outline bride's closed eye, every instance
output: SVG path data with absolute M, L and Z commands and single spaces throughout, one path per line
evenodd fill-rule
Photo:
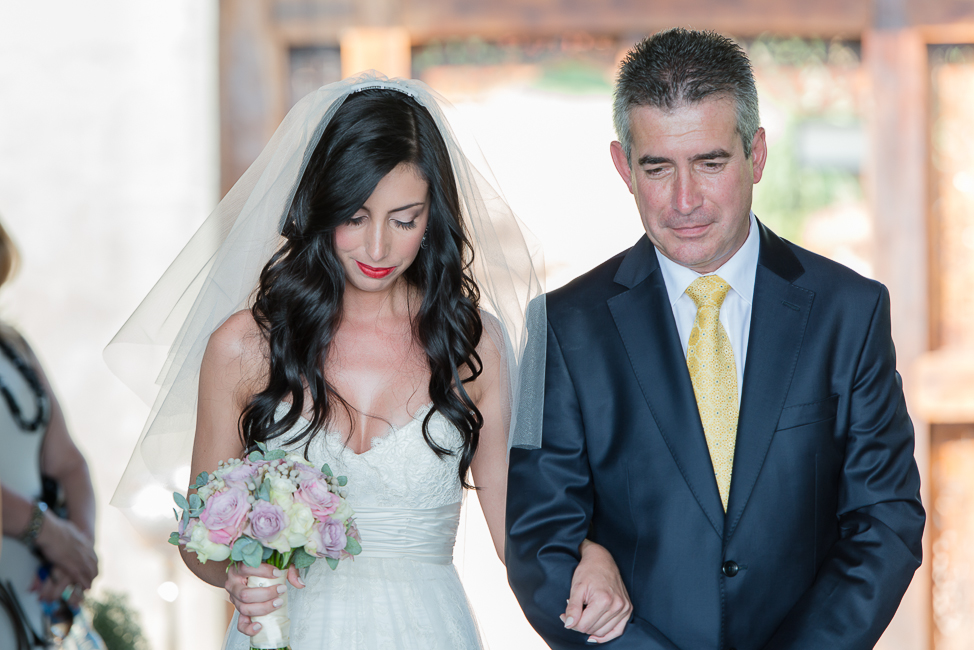
M 395 226 L 404 230 L 410 230 L 416 228 L 415 218 L 414 220 L 408 221 L 393 220 L 393 223 Z

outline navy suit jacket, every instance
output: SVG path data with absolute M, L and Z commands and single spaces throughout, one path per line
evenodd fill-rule
M 557 615 L 564 611 L 581 541 L 587 537 L 605 546 L 614 556 L 635 608 L 625 634 L 608 647 L 674 650 L 872 648 L 890 621 L 921 560 L 923 518 L 912 424 L 907 414 L 890 331 L 889 295 L 881 284 L 787 242 L 762 226 L 729 505 L 724 514 L 669 299 L 652 244 L 643 236 L 635 246 L 547 296 L 547 358 L 542 449 L 511 451 L 507 512 L 507 564 L 510 583 L 531 623 L 553 648 L 585 647 L 585 635 L 563 628 Z

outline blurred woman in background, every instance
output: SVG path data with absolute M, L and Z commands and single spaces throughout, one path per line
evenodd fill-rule
M 2 491 L 3 554 L 0 558 L 0 649 L 20 650 L 47 646 L 47 624 L 42 603 L 58 603 L 61 599 L 76 607 L 97 574 L 97 559 L 94 549 L 95 501 L 87 463 L 69 435 L 63 414 L 40 364 L 23 337 L 12 327 L 0 320 L 0 450 L 0 484 Z M 13 275 L 18 262 L 17 250 L 0 223 L 0 288 Z M 63 494 L 63 518 L 54 512 L 57 493 Z

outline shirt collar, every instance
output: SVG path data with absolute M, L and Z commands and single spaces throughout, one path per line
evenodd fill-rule
M 655 249 L 671 306 L 675 304 L 694 280 L 704 275 L 718 275 L 729 284 L 735 292 L 749 304 L 752 303 L 756 270 L 760 250 L 759 235 L 755 216 L 752 211 L 749 216 L 749 230 L 747 238 L 739 250 L 719 268 L 711 274 L 700 274 L 671 260 Z

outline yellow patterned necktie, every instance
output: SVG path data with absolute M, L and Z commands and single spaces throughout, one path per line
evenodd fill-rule
M 725 330 L 719 320 L 719 309 L 731 285 L 717 276 L 711 275 L 698 278 L 685 290 L 698 307 L 688 346 L 687 363 L 723 506 L 726 513 L 731 481 L 739 410 L 738 405 L 737 374 L 733 350 Z

